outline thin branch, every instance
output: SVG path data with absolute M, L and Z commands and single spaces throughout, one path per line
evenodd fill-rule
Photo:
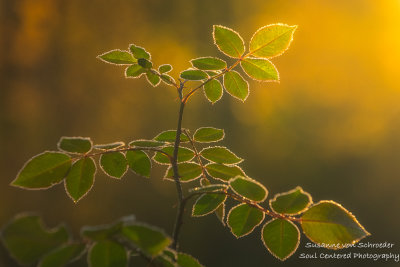
M 205 171 L 205 167 L 203 163 L 199 153 L 194 143 L 194 141 L 192 137 L 190 135 L 186 129 L 183 130 L 183 131 L 186 136 L 187 136 L 192 147 L 195 153 L 196 158 L 201 167 L 202 171 L 202 176 L 207 180 L 209 180 L 207 176 Z

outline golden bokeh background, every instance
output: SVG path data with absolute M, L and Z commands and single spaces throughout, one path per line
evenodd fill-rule
M 153 89 L 143 80 L 123 79 L 123 68 L 105 64 L 96 59 L 97 55 L 115 48 L 126 49 L 131 42 L 142 46 L 152 53 L 153 62 L 158 65 L 168 63 L 174 65 L 173 76 L 190 66 L 189 59 L 202 56 L 221 56 L 211 41 L 212 24 L 221 24 L 236 30 L 248 41 L 258 27 L 277 22 L 299 25 L 291 47 L 285 54 L 273 60 L 280 72 L 281 83 L 250 83 L 251 94 L 244 104 L 226 95 L 215 105 L 209 104 L 201 93 L 197 93 L 190 101 L 184 117 L 184 127 L 194 130 L 202 125 L 225 128 L 227 138 L 222 142 L 245 160 L 242 165 L 248 175 L 262 182 L 269 189 L 270 195 L 301 186 L 313 196 L 315 202 L 324 199 L 336 200 L 352 212 L 372 235 L 364 241 L 395 243 L 395 250 L 377 250 L 378 253 L 399 251 L 400 197 L 400 0 L 333 0 L 319 1 L 313 0 L 273 1 L 251 0 L 190 1 L 186 0 L 121 0 L 109 1 L 1 0 L 0 8 L 0 226 L 21 211 L 35 211 L 41 214 L 50 227 L 65 221 L 77 237 L 80 226 L 107 223 L 127 214 L 135 214 L 138 220 L 149 222 L 170 232 L 174 220 L 176 199 L 174 184 L 161 180 L 164 169 L 157 166 L 148 180 L 130 173 L 119 182 L 99 174 L 92 191 L 76 205 L 70 200 L 61 185 L 45 191 L 27 191 L 8 186 L 27 159 L 45 150 L 54 150 L 60 136 L 90 136 L 97 143 L 155 137 L 161 131 L 175 128 L 178 105 L 175 90 L 164 85 Z M 298 252 L 282 265 L 268 253 L 259 239 L 259 229 L 249 236 L 238 240 L 212 216 L 192 219 L 186 216 L 182 234 L 181 250 L 196 256 L 206 266 L 308 266 L 313 263 L 329 266 L 364 266 L 378 264 L 394 266 L 394 261 L 385 262 L 368 260 L 344 261 L 333 260 L 307 261 L 298 258 L 301 252 L 325 251 L 303 248 L 307 240 L 303 235 Z M 0 266 L 13 266 L 2 248 L 0 252 Z

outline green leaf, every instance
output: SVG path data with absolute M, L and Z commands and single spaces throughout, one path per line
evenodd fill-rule
M 223 88 L 219 80 L 213 79 L 214 80 L 209 80 L 208 82 L 204 84 L 204 92 L 207 99 L 213 104 L 220 100 L 223 94 Z
M 243 60 L 240 62 L 241 66 L 244 71 L 249 77 L 259 81 L 279 81 L 279 74 L 274 64 L 267 59 L 259 58 L 247 58 Z
M 214 211 L 224 202 L 225 202 L 227 196 L 225 194 L 215 193 L 207 193 L 202 195 L 197 199 L 197 200 L 193 206 L 192 212 L 192 216 L 196 217 L 203 216 L 204 216 Z
M 72 244 L 65 245 L 56 249 L 52 251 L 48 254 L 44 256 L 38 265 L 38 267 L 62 267 L 80 258 L 84 252 L 86 248 L 86 244 L 76 243 L 70 243 Z
M 177 264 L 178 262 L 179 267 L 205 267 L 201 264 L 200 264 L 198 260 L 194 258 L 190 255 L 183 253 L 179 252 L 181 253 L 178 253 Z
M 247 98 L 249 94 L 249 85 L 247 81 L 243 79 L 243 77 L 237 72 L 232 70 L 224 74 L 223 78 L 223 82 L 225 89 L 229 94 L 238 99 L 244 102 Z
M 208 75 L 210 77 L 218 75 L 220 72 L 221 71 L 216 72 L 218 71 L 205 71 Z
M 146 78 L 150 84 L 154 87 L 158 86 L 160 84 L 161 80 L 159 76 L 151 71 L 152 70 L 148 70 L 146 73 Z
M 94 145 L 95 150 L 96 149 L 103 150 L 103 151 L 117 148 L 121 147 L 125 145 L 125 143 L 121 141 L 117 141 L 119 142 L 115 142 L 107 144 L 102 144 Z
M 346 248 L 350 244 L 354 244 L 363 238 L 369 235 L 369 234 L 353 215 L 339 204 L 332 201 L 321 201 L 308 209 L 303 215 L 301 219 L 301 224 L 304 234 L 313 242 L 319 244 L 325 244 L 327 248 L 334 249 Z
M 180 73 L 180 77 L 183 79 L 188 80 L 203 80 L 208 78 L 208 76 L 204 71 L 192 69 L 188 69 Z
M 219 70 L 223 69 L 227 67 L 227 63 L 224 61 L 218 58 L 212 57 L 204 57 L 200 58 L 194 59 L 190 61 L 193 67 L 194 67 L 201 70 Z
M 100 165 L 103 171 L 108 175 L 113 178 L 115 178 L 119 179 L 126 173 L 128 166 L 128 164 L 124 154 L 120 152 L 112 152 L 110 153 L 106 153 L 101 155 L 100 160 Z
M 193 188 L 188 191 L 197 193 L 201 192 L 208 193 L 212 192 L 227 191 L 225 190 L 229 187 L 227 185 L 223 184 L 210 184 L 206 185 L 203 185 L 200 187 Z
M 275 195 L 273 199 L 270 200 L 270 206 L 272 210 L 276 213 L 282 214 L 295 215 L 299 214 L 305 211 L 312 203 L 312 199 L 310 195 L 306 192 L 304 192 L 302 188 L 298 186 L 294 189 L 287 192 Z
M 135 140 L 129 143 L 129 146 L 132 147 L 149 148 L 155 148 L 165 146 L 165 142 L 161 142 L 152 140 L 147 140 L 141 139 L 143 140 Z
M 225 182 L 229 181 L 230 179 L 235 177 L 239 175 L 240 176 L 245 176 L 245 174 L 241 168 L 237 166 L 228 166 L 220 164 L 212 163 L 205 165 L 208 174 L 212 177 L 216 179 L 221 180 Z
M 147 52 L 143 47 L 137 46 L 133 44 L 131 44 L 129 48 L 131 52 L 136 59 L 141 59 L 141 58 L 149 60 L 151 59 L 151 57 L 150 53 Z
M 94 182 L 94 178 L 96 171 L 96 166 L 94 160 L 91 158 L 87 157 L 80 159 L 73 164 L 65 180 L 65 187 L 68 194 L 73 200 L 75 202 L 79 201 L 82 198 L 89 192 L 92 187 Z
M 272 24 L 263 27 L 256 31 L 252 38 L 250 42 L 250 50 L 249 54 L 253 55 L 258 57 L 269 58 L 281 55 L 287 50 L 291 43 L 293 38 L 294 31 L 296 30 L 297 26 L 291 26 L 283 24 Z
M 147 70 L 138 64 L 134 64 L 126 68 L 125 73 L 125 77 L 128 78 L 138 78 L 142 76 L 142 74 L 146 73 Z
M 223 204 L 221 205 L 216 209 L 215 214 L 218 219 L 222 224 L 223 226 L 227 225 L 225 223 L 225 203 L 221 203 Z
M 160 73 L 167 73 L 171 71 L 172 70 L 172 66 L 169 64 L 162 64 L 164 65 L 160 65 L 158 70 L 159 70 Z
M 178 166 L 178 172 L 180 176 L 180 181 L 183 182 L 189 182 L 194 180 L 200 177 L 202 173 L 202 169 L 200 165 L 196 163 L 190 162 L 185 162 L 183 163 L 179 163 Z M 170 166 L 167 170 L 165 176 L 166 179 L 173 180 L 173 168 Z
M 146 177 L 150 178 L 151 167 L 152 167 L 150 158 L 148 156 L 145 152 L 138 150 L 135 150 L 131 151 L 127 151 L 126 154 L 126 159 L 129 166 L 136 174 Z
M 230 185 L 230 186 L 234 192 L 243 197 L 251 200 L 255 202 L 260 202 L 264 201 L 267 197 L 268 193 L 267 189 L 260 183 L 254 180 L 247 177 L 237 176 L 237 177 L 232 179 L 229 181 Z
M 176 130 L 168 130 L 162 132 L 155 137 L 153 139 L 157 141 L 173 143 L 175 142 L 176 134 Z M 189 141 L 188 137 L 184 134 L 182 133 L 180 137 L 180 141 L 183 142 L 187 142 Z
M 169 75 L 165 74 L 161 74 L 161 80 L 165 82 L 166 84 L 170 85 L 174 85 L 175 83 L 175 82 L 174 78 Z
M 140 58 L 139 60 L 138 58 L 138 66 L 139 64 L 142 68 L 149 69 L 153 67 L 152 61 L 151 63 L 149 60 L 148 60 L 144 58 Z
M 219 129 L 212 127 L 202 127 L 198 129 L 197 129 L 195 133 L 194 134 L 194 140 L 198 142 L 206 143 L 213 142 L 217 142 L 223 139 L 225 135 L 223 129 Z
M 118 65 L 122 65 L 133 64 L 137 62 L 137 61 L 129 52 L 116 49 L 117 50 L 112 50 L 108 52 L 106 52 L 98 56 L 99 59 L 107 63 L 117 64 Z
M 57 145 L 59 149 L 65 152 L 82 154 L 90 152 L 92 148 L 92 142 L 90 138 L 82 137 L 61 137 L 61 138 Z
M 263 212 L 247 204 L 239 204 L 231 209 L 228 215 L 227 223 L 231 230 L 234 235 L 239 238 L 248 234 L 252 232 L 256 226 L 257 226 L 263 221 L 265 216 Z
M 201 156 L 208 160 L 218 163 L 235 164 L 239 163 L 243 160 L 242 159 L 238 157 L 233 153 L 225 147 L 216 146 L 212 147 L 205 148 L 200 152 Z
M 213 34 L 214 42 L 220 51 L 230 57 L 236 58 L 240 58 L 245 51 L 244 41 L 240 35 L 235 31 L 229 28 L 219 25 L 213 25 Z
M 69 240 L 69 233 L 63 225 L 53 229 L 46 229 L 40 217 L 35 215 L 22 214 L 24 215 L 18 215 L 7 224 L 2 231 L 2 240 L 5 247 L 13 258 L 21 265 L 31 265 L 35 263 L 43 256 L 55 248 L 63 244 Z
M 11 185 L 28 189 L 45 189 L 57 184 L 63 180 L 69 170 L 71 166 L 71 158 L 67 155 L 63 153 L 57 152 L 44 152 L 32 158 L 24 165 Z
M 185 147 L 179 147 L 178 150 L 178 158 L 177 160 L 179 163 L 189 161 L 193 159 L 195 155 L 193 150 L 190 149 Z M 159 152 L 156 152 L 153 158 L 153 160 L 160 164 L 170 164 L 170 162 L 169 158 L 165 155 Z M 168 146 L 163 148 L 162 149 L 162 150 L 172 157 L 173 155 L 174 147 L 172 146 Z
M 122 231 L 122 235 L 128 239 L 132 244 L 138 248 L 148 256 L 153 257 L 159 254 L 166 248 L 170 245 L 172 241 L 162 230 L 142 224 L 134 224 L 127 226 L 123 227 Z
M 124 247 L 119 244 L 109 240 L 104 240 L 94 244 L 91 248 L 88 254 L 88 263 L 90 267 L 126 267 L 128 263 L 128 254 Z
M 177 267 L 177 266 L 174 261 L 174 260 L 165 255 L 160 255 L 152 259 L 152 264 L 156 267 Z
M 297 249 L 300 241 L 300 234 L 298 229 L 296 225 L 289 221 L 282 219 L 274 219 L 264 224 L 262 231 L 262 239 L 264 244 L 271 254 L 283 261 L 290 257 Z
M 101 241 L 107 239 L 112 239 L 115 235 L 119 234 L 124 224 L 121 220 L 116 223 L 111 224 L 107 225 L 93 226 L 85 226 L 81 228 L 81 235 L 85 238 L 91 239 L 93 241 Z

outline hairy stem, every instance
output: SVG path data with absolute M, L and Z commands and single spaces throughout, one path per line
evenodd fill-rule
M 181 185 L 179 172 L 178 171 L 178 151 L 180 143 L 180 138 L 182 131 L 182 122 L 185 104 L 185 102 L 181 101 L 180 105 L 176 135 L 174 147 L 174 151 L 172 161 L 173 175 L 178 195 L 178 202 L 177 213 L 173 231 L 173 242 L 171 246 L 175 251 L 177 249 L 180 230 L 183 223 L 183 217 L 185 205 L 184 202 L 184 198 Z M 181 89 L 183 86 L 181 83 Z

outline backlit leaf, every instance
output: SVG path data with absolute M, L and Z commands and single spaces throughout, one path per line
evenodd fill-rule
M 125 143 L 121 141 L 116 142 L 107 144 L 99 144 L 94 146 L 95 149 L 104 150 L 108 150 L 117 148 L 121 147 L 125 145 Z
M 11 185 L 28 189 L 43 189 L 48 188 L 62 181 L 67 174 L 71 166 L 71 159 L 68 155 L 58 152 L 45 152 L 32 158 L 24 165 Z
M 211 147 L 205 148 L 200 152 L 201 156 L 208 160 L 218 163 L 233 164 L 241 163 L 242 159 L 238 157 L 232 152 L 225 147 L 215 146 L 216 147 Z
M 227 223 L 231 230 L 234 235 L 239 238 L 248 234 L 252 232 L 256 226 L 257 226 L 263 221 L 265 216 L 263 212 L 247 204 L 239 204 L 231 209 L 228 215 Z
M 168 130 L 162 132 L 155 137 L 154 136 L 154 140 L 164 142 L 168 142 L 172 143 L 175 142 L 176 134 L 176 130 Z M 180 141 L 183 142 L 187 142 L 189 141 L 188 137 L 184 134 L 182 133 L 180 137 Z
M 188 69 L 180 73 L 180 77 L 183 79 L 188 80 L 200 80 L 207 79 L 208 77 L 208 76 L 204 71 L 192 69 Z
M 227 66 L 226 62 L 218 58 L 212 57 L 204 57 L 200 58 L 194 59 L 190 61 L 193 67 L 203 70 L 220 70 L 226 68 Z
M 136 174 L 146 177 L 150 177 L 151 167 L 151 161 L 147 154 L 145 152 L 138 150 L 133 150 L 131 151 L 127 151 L 126 154 L 126 159 L 129 166 Z
M 133 56 L 133 55 L 126 51 L 121 51 L 123 50 L 116 49 L 105 53 L 98 56 L 98 58 L 107 63 L 117 64 L 118 65 L 122 65 L 133 64 L 137 62 L 137 61 Z
M 125 73 L 125 77 L 128 78 L 139 78 L 142 74 L 146 73 L 147 70 L 138 64 L 134 64 L 126 68 Z
M 247 177 L 237 176 L 237 177 L 230 180 L 229 182 L 231 187 L 234 192 L 243 197 L 251 200 L 255 202 L 261 202 L 265 200 L 267 196 L 268 192 L 266 188 L 260 183 L 254 180 Z
M 164 65 L 160 65 L 159 68 L 159 72 L 162 73 L 167 73 L 171 71 L 172 70 L 172 66 L 169 64 L 162 64 Z
M 140 58 L 139 60 L 138 58 L 138 66 L 139 64 L 142 68 L 147 69 L 149 69 L 153 67 L 152 61 L 151 63 L 149 60 L 148 60 L 144 58 Z
M 283 214 L 294 215 L 299 214 L 306 210 L 312 203 L 312 199 L 310 195 L 303 191 L 301 187 L 296 187 L 296 188 L 287 192 L 275 195 L 273 199 L 270 200 L 270 206 L 273 211 L 277 213 Z
M 208 174 L 212 177 L 226 182 L 235 177 L 239 175 L 240 176 L 245 176 L 245 174 L 241 168 L 237 166 L 228 166 L 220 164 L 212 163 L 205 165 Z
M 197 129 L 193 136 L 195 141 L 204 143 L 215 142 L 219 141 L 223 139 L 225 134 L 223 129 L 219 129 L 212 127 L 202 127 L 198 129 Z
M 88 263 L 90 267 L 126 267 L 128 262 L 128 256 L 127 252 L 123 246 L 119 244 L 109 240 L 104 240 L 94 244 L 91 248 L 88 254 Z
M 85 158 L 80 159 L 73 164 L 65 180 L 65 187 L 68 194 L 75 202 L 79 201 L 82 197 L 86 195 L 88 191 L 92 188 L 94 182 L 94 178 L 96 171 L 96 166 L 92 158 L 85 157 Z
M 145 140 L 141 139 L 143 140 L 135 140 L 129 143 L 129 146 L 132 147 L 149 148 L 153 148 L 165 146 L 165 142 L 156 141 L 152 140 Z
M 11 220 L 2 230 L 2 241 L 5 247 L 13 258 L 22 265 L 31 265 L 35 263 L 43 256 L 55 248 L 65 243 L 69 240 L 69 233 L 63 225 L 53 229 L 46 229 L 40 217 L 35 215 L 23 214 L 25 215 L 20 215 Z
M 225 201 L 227 196 L 225 194 L 215 193 L 207 193 L 200 196 L 195 203 L 192 210 L 192 216 L 196 217 L 200 216 L 204 216 L 214 211 Z
M 279 81 L 279 74 L 276 68 L 268 59 L 258 58 L 246 58 L 240 63 L 245 73 L 251 78 L 261 81 Z
M 107 239 L 112 239 L 112 237 L 120 233 L 124 224 L 122 221 L 117 221 L 119 222 L 107 225 L 87 226 L 85 226 L 81 228 L 81 235 L 85 238 L 91 239 L 93 241 L 101 241 Z
M 262 238 L 263 242 L 266 247 L 271 253 L 273 255 L 281 260 L 285 260 L 289 257 L 297 250 L 300 240 L 300 234 L 298 229 L 296 225 L 289 221 L 282 219 L 274 219 L 264 224 L 262 231 Z
M 200 165 L 196 163 L 190 162 L 185 162 L 183 163 L 179 163 L 178 166 L 178 172 L 180 176 L 180 181 L 183 182 L 187 182 L 192 181 L 200 177 L 202 173 L 202 169 Z M 173 180 L 173 168 L 170 166 L 167 170 L 165 177 L 171 180 Z
M 82 154 L 86 153 L 91 151 L 92 147 L 92 142 L 90 138 L 82 137 L 61 137 L 60 141 L 58 143 L 58 148 L 63 151 L 66 152 Z
M 179 147 L 178 150 L 178 158 L 177 160 L 179 163 L 189 161 L 194 158 L 194 151 L 188 148 L 184 147 Z M 169 158 L 165 155 L 157 151 L 153 158 L 157 163 L 164 164 L 170 164 L 170 162 Z M 162 148 L 162 150 L 172 157 L 173 155 L 174 148 L 173 146 L 170 146 Z
M 304 213 L 301 219 L 301 225 L 304 233 L 312 242 L 319 244 L 324 244 L 331 249 L 338 249 L 346 247 L 350 244 L 354 244 L 363 238 L 369 235 L 369 234 L 353 215 L 340 205 L 332 201 L 321 201 L 314 205 L 305 212 Z
M 224 74 L 223 78 L 223 82 L 225 90 L 231 95 L 236 98 L 244 102 L 247 98 L 249 94 L 249 86 L 247 81 L 243 79 L 243 77 L 237 72 L 232 70 Z
M 223 94 L 223 88 L 219 80 L 215 79 L 213 79 L 204 84 L 204 92 L 207 99 L 213 104 L 219 100 L 220 100 Z
M 167 74 L 161 74 L 161 80 L 165 82 L 166 84 L 170 85 L 174 85 L 175 83 L 175 79 L 169 75 Z
M 216 212 L 214 212 L 219 221 L 221 222 L 224 227 L 226 225 L 225 220 L 225 203 L 223 203 L 214 211 Z
M 296 30 L 297 26 L 291 26 L 283 24 L 272 24 L 263 27 L 258 30 L 253 36 L 250 42 L 250 54 L 257 57 L 271 58 L 272 57 L 278 56 L 285 52 L 288 48 L 293 38 L 294 31 Z
M 145 59 L 150 60 L 151 56 L 143 47 L 137 46 L 133 44 L 131 44 L 130 47 L 129 46 L 131 52 L 136 59 L 141 59 L 141 58 Z
M 113 178 L 117 178 L 118 179 L 122 177 L 126 172 L 128 167 L 128 164 L 124 154 L 120 152 L 113 152 L 109 153 L 106 153 L 101 155 L 100 160 L 100 165 L 102 169 L 105 173 Z
M 172 241 L 162 230 L 142 224 L 134 224 L 127 226 L 123 227 L 122 231 L 122 235 L 135 246 L 137 247 L 148 256 L 153 257 L 159 254 L 166 248 L 170 245 Z
M 213 25 L 213 34 L 214 42 L 220 51 L 230 57 L 237 58 L 241 57 L 245 50 L 244 42 L 242 38 L 238 33 L 231 29 L 220 25 Z
M 158 86 L 159 85 L 161 80 L 160 77 L 151 70 L 148 70 L 146 73 L 146 78 L 150 84 L 154 87 Z
M 74 261 L 81 257 L 84 252 L 86 248 L 86 245 L 81 243 L 73 243 L 58 248 L 52 251 L 48 254 L 44 256 L 38 265 L 38 267 L 62 267 L 68 264 L 69 263 Z
M 177 264 L 178 262 L 179 267 L 205 267 L 201 264 L 200 264 L 198 260 L 194 258 L 190 255 L 183 253 L 179 252 L 181 253 L 178 253 Z

